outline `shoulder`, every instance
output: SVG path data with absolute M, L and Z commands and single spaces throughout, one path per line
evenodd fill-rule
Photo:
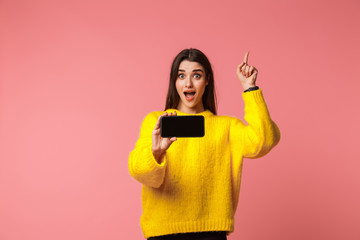
M 154 128 L 159 117 L 163 112 L 164 111 L 155 111 L 148 113 L 143 119 L 141 125 L 141 129 L 152 129 Z
M 166 112 L 164 111 L 154 111 L 149 113 L 144 117 L 143 122 L 144 123 L 146 123 L 151 122 L 149 123 L 155 122 L 156 124 L 157 119 L 164 113 Z

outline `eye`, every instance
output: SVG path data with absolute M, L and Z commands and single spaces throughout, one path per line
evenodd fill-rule
M 185 77 L 183 73 L 179 73 L 181 74 L 178 74 L 178 78 L 181 79 L 183 79 Z
M 200 79 L 201 77 L 201 75 L 196 73 L 194 75 L 195 80 L 196 79 Z

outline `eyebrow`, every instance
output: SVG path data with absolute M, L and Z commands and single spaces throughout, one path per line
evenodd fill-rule
M 204 71 L 201 69 L 194 69 L 193 72 L 199 71 L 202 72 Z M 177 71 L 184 72 L 186 71 L 182 69 L 180 69 Z

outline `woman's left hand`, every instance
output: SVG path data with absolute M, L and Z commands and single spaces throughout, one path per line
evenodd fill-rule
M 245 54 L 243 62 L 237 66 L 237 70 L 236 73 L 239 80 L 244 90 L 245 90 L 251 87 L 255 87 L 256 86 L 255 84 L 258 72 L 258 70 L 253 66 L 249 66 L 247 62 L 248 62 L 248 59 L 249 51 Z

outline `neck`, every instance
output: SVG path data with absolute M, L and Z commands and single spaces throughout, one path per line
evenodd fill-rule
M 190 114 L 195 114 L 203 112 L 205 110 L 202 103 L 192 108 L 185 106 L 182 104 L 180 102 L 176 109 L 182 112 Z

